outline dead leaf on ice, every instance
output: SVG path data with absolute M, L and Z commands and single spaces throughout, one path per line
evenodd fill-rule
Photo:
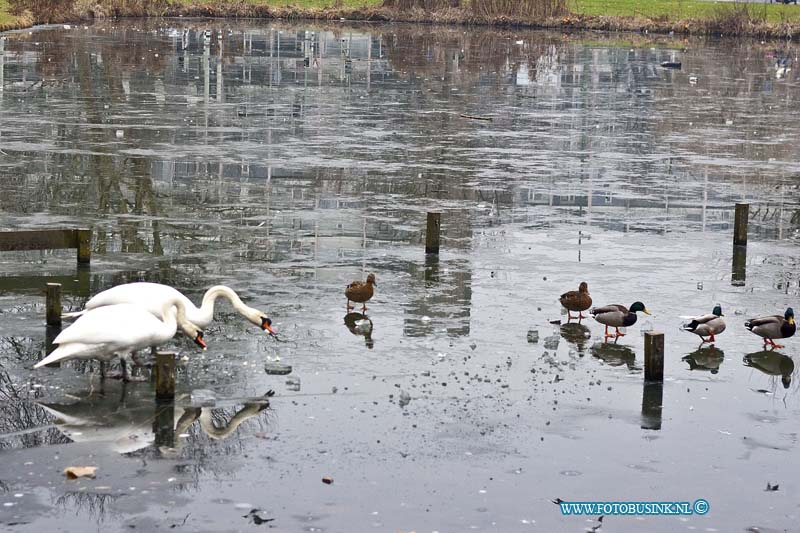
M 73 466 L 65 468 L 64 473 L 68 479 L 76 479 L 82 477 L 95 478 L 95 472 L 98 467 L 90 466 L 79 467 Z

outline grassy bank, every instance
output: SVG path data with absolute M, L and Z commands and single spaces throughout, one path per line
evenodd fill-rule
M 166 13 L 172 15 L 196 15 L 297 18 L 367 20 L 376 21 L 497 25 L 555 29 L 564 31 L 584 29 L 589 30 L 624 31 L 689 35 L 719 35 L 785 39 L 800 36 L 800 5 L 752 4 L 736 2 L 716 2 L 697 0 L 546 0 L 393 0 L 342 0 L 247 0 L 229 4 L 200 0 L 182 0 L 183 4 L 171 4 Z M 537 14 L 537 4 L 541 9 Z
M 228 0 L 0 0 L 0 28 L 23 27 L 42 22 L 62 22 L 84 18 L 118 16 L 166 16 L 241 17 L 298 19 L 340 19 L 377 21 L 498 25 L 569 30 L 576 29 L 705 35 L 745 36 L 763 38 L 791 38 L 800 35 L 800 6 L 776 4 L 751 4 L 736 2 L 717 2 L 698 0 Z
M 28 16 L 16 16 L 11 13 L 11 6 L 7 0 L 0 0 L 0 31 L 30 26 L 34 23 L 33 19 Z
M 707 21 L 712 21 L 722 13 L 729 11 L 742 10 L 747 5 L 751 16 L 771 23 L 792 22 L 800 22 L 800 6 L 765 3 L 761 4 L 721 3 L 699 0 L 650 0 L 646 1 L 634 0 L 571 0 L 570 5 L 571 11 L 577 15 L 584 16 L 601 16 L 639 18 L 644 18 L 653 20 L 664 19 L 672 21 L 692 20 Z

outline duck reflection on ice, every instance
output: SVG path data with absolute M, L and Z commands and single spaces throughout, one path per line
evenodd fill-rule
M 720 366 L 724 360 L 724 352 L 715 346 L 708 346 L 696 350 L 684 356 L 682 360 L 689 364 L 689 369 L 699 371 L 708 371 L 713 374 L 717 374 Z
M 586 345 L 591 336 L 590 329 L 585 325 L 578 323 L 571 323 L 569 322 L 561 325 L 560 332 L 561 336 L 568 342 L 575 345 L 579 354 L 583 355 L 585 351 Z
M 374 340 L 372 339 L 373 323 L 371 319 L 364 314 L 355 312 L 351 312 L 344 316 L 344 322 L 348 330 L 353 334 L 359 336 L 364 336 L 367 348 L 372 349 L 374 346 Z
M 791 384 L 792 377 L 795 366 L 792 358 L 772 350 L 765 350 L 745 355 L 743 359 L 744 366 L 755 368 L 770 376 L 781 376 L 781 381 L 785 389 L 788 389 Z
M 626 365 L 629 370 L 639 370 L 635 363 L 636 356 L 634 351 L 629 347 L 625 345 L 621 345 L 614 342 L 599 342 L 592 345 L 591 350 L 592 355 L 609 365 L 614 367 L 619 366 Z
M 121 454 L 131 453 L 157 443 L 156 431 L 164 428 L 154 428 L 154 413 L 159 420 L 158 410 L 167 407 L 174 410 L 173 422 L 175 436 L 186 433 L 190 426 L 198 420 L 202 431 L 212 439 L 219 440 L 229 437 L 245 421 L 270 408 L 267 396 L 247 402 L 231 417 L 220 408 L 202 407 L 185 407 L 175 404 L 157 404 L 151 389 L 147 384 L 138 387 L 133 384 L 123 384 L 121 395 L 113 398 L 106 394 L 83 397 L 70 404 L 36 402 L 46 413 L 53 417 L 54 426 L 73 442 L 83 443 L 90 442 Z

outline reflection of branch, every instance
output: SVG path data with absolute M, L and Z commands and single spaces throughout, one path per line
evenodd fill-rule
M 64 509 L 70 506 L 74 507 L 77 511 L 82 511 L 86 512 L 90 515 L 100 518 L 104 517 L 106 513 L 106 505 L 117 500 L 121 495 L 86 492 L 70 491 L 56 499 L 55 505 Z
M 50 420 L 46 412 L 31 401 L 43 394 L 42 389 L 35 389 L 31 390 L 26 387 L 14 385 L 8 372 L 0 371 L 0 433 L 4 434 L 0 442 L 0 449 L 11 447 L 34 447 L 43 445 L 70 442 L 67 438 L 50 426 Z
M 7 349 L 13 350 L 16 356 L 16 359 L 22 361 L 28 361 L 33 353 L 41 352 L 42 343 L 38 343 L 38 346 L 35 346 L 37 343 L 32 339 L 28 337 L 19 337 L 9 336 L 0 338 L 0 344 L 3 348 L 3 353 L 7 353 Z M 0 362 L 0 368 L 2 368 L 2 364 Z

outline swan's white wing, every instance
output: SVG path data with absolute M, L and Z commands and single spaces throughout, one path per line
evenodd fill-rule
M 185 295 L 172 287 L 160 284 L 145 282 L 136 282 L 116 286 L 97 294 L 87 302 L 86 309 L 95 309 L 106 306 L 125 303 L 139 305 L 158 318 L 162 318 L 162 310 L 165 302 L 176 299 L 183 302 L 187 313 L 187 317 L 191 322 L 197 308 Z
M 133 304 L 117 304 L 90 310 L 82 316 L 73 324 L 60 333 L 53 342 L 60 345 L 72 343 L 99 344 L 107 344 L 136 347 L 147 346 L 149 341 L 161 332 L 164 328 L 164 323 L 141 307 Z

